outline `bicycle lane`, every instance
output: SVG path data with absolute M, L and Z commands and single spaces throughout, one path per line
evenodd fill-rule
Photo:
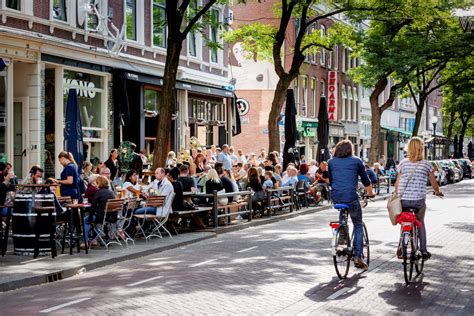
M 283 315 L 293 314 L 306 315 L 326 313 L 363 313 L 376 314 L 392 312 L 408 312 L 416 314 L 429 313 L 451 313 L 473 314 L 474 307 L 470 299 L 472 292 L 472 256 L 473 252 L 472 239 L 473 222 L 472 217 L 473 195 L 472 184 L 463 189 L 459 184 L 458 186 L 447 189 L 448 196 L 443 200 L 429 196 L 426 222 L 428 231 L 428 245 L 433 257 L 426 262 L 424 272 L 414 283 L 406 286 L 403 277 L 403 266 L 400 259 L 395 256 L 399 233 L 399 226 L 389 229 L 386 224 L 370 219 L 380 212 L 376 212 L 371 215 L 370 209 L 364 213 L 364 220 L 367 225 L 371 239 L 371 254 L 373 258 L 368 273 L 357 273 L 352 266 L 348 279 L 340 281 L 336 280 L 322 286 L 317 286 L 306 293 L 306 297 L 298 302 L 278 312 Z M 383 228 L 376 228 L 375 224 L 382 224 Z M 382 254 L 378 256 L 374 259 L 374 253 Z

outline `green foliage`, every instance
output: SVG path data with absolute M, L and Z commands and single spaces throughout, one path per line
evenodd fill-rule
M 131 145 L 132 143 L 128 141 L 123 141 L 120 145 L 118 149 L 118 158 L 120 162 L 121 169 L 120 171 L 124 173 L 128 172 L 128 168 L 133 158 L 133 150 L 131 149 Z
M 277 30 L 275 26 L 261 23 L 253 23 L 244 25 L 237 29 L 232 31 L 228 31 L 223 34 L 224 41 L 235 43 L 236 42 L 241 42 L 246 58 L 260 60 L 272 60 L 272 52 L 275 35 Z

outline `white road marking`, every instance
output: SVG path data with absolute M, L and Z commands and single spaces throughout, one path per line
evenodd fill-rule
M 90 299 L 92 298 L 87 297 L 85 298 L 79 299 L 66 303 L 53 307 L 46 309 L 40 311 L 40 313 L 49 313 L 56 310 L 60 309 L 64 307 L 70 306 Z
M 283 239 L 284 238 L 279 238 L 272 241 L 273 242 L 277 242 Z
M 197 264 L 190 265 L 189 267 L 196 267 L 204 265 L 212 262 L 217 261 L 217 259 L 210 259 L 212 260 L 208 260 Z
M 158 277 L 154 277 L 147 279 L 143 280 L 130 284 L 126 285 L 129 287 L 137 286 L 138 285 L 152 281 L 163 277 L 164 276 L 156 276 Z
M 245 252 L 258 248 L 258 246 L 253 246 L 255 247 L 252 247 L 244 249 L 237 251 L 237 253 L 241 253 Z
M 350 288 L 342 288 L 326 298 L 326 300 L 333 300 L 349 291 L 350 290 L 352 289 Z
M 38 261 L 42 260 L 46 257 L 41 257 L 43 258 L 39 258 L 28 260 L 21 262 L 20 263 L 20 264 L 24 264 Z

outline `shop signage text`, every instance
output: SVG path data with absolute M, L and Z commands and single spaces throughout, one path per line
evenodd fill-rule
M 318 122 L 306 121 L 302 121 L 301 127 L 302 126 L 304 128 L 312 128 L 317 129 L 318 127 Z
M 329 118 L 330 122 L 335 120 L 335 116 L 337 104 L 337 79 L 336 72 L 334 71 L 329 71 L 328 74 L 329 79 L 328 82 L 328 102 L 329 100 L 328 109 Z
M 75 88 L 77 91 L 77 95 L 80 97 L 93 98 L 96 96 L 95 85 L 93 82 L 86 81 L 73 79 L 68 79 L 64 78 L 63 80 L 64 94 L 68 94 L 70 88 Z

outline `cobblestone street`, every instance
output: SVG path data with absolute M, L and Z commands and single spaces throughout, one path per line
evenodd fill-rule
M 88 272 L 69 279 L 41 286 L 36 286 L 0 294 L 1 307 L 0 315 L 24 315 L 47 313 L 62 313 L 78 315 L 131 314 L 166 314 L 177 315 L 200 314 L 279 314 L 283 315 L 360 314 L 412 313 L 417 314 L 474 314 L 473 293 L 473 212 L 474 180 L 465 180 L 460 183 L 444 187 L 445 198 L 430 197 L 427 202 L 427 219 L 428 246 L 433 258 L 426 262 L 424 273 L 414 284 L 407 287 L 404 283 L 402 263 L 395 255 L 400 228 L 391 226 L 386 213 L 386 201 L 372 202 L 364 211 L 364 220 L 368 228 L 371 250 L 370 270 L 366 273 L 359 273 L 352 266 L 347 280 L 339 281 L 335 273 L 330 252 L 331 233 L 328 222 L 337 218 L 336 210 L 328 210 L 267 225 L 220 235 L 214 239 Z

